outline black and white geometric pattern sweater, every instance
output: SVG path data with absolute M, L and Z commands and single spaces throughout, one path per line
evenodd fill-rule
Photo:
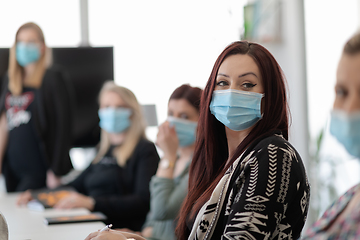
M 202 219 L 198 224 L 195 239 L 252 239 L 298 239 L 305 222 L 308 210 L 310 194 L 310 188 L 303 163 L 297 151 L 279 133 L 255 141 L 245 152 L 233 168 L 228 170 L 225 174 L 230 174 L 227 187 L 224 193 L 219 195 L 223 198 L 223 203 L 218 200 L 210 200 L 203 214 Z

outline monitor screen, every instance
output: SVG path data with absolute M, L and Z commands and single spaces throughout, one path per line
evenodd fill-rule
M 2 80 L 8 69 L 9 53 L 9 49 L 7 48 L 0 48 L 0 81 Z M 0 89 L 2 86 L 3 85 L 0 85 Z

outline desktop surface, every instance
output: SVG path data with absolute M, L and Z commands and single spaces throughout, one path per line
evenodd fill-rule
M 72 209 L 66 210 L 48 209 L 44 211 L 32 211 L 25 207 L 20 207 L 16 205 L 16 200 L 20 193 L 0 193 L 0 211 L 5 218 L 8 224 L 9 236 L 9 240 L 22 240 L 26 239 L 49 240 L 78 239 L 85 239 L 87 235 L 104 227 L 106 225 L 102 222 L 76 223 L 69 224 L 47 225 L 43 222 L 45 217 L 75 215 L 80 215 L 88 213 L 90 212 L 86 209 Z

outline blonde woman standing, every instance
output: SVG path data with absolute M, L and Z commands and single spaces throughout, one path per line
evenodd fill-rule
M 59 176 L 65 175 L 73 168 L 69 156 L 69 151 L 71 143 L 71 115 L 69 97 L 63 75 L 59 69 L 47 68 L 46 60 L 48 56 L 43 32 L 39 26 L 34 23 L 26 23 L 17 30 L 14 44 L 10 51 L 8 75 L 4 78 L 0 102 L 0 173 L 4 174 L 8 193 L 9 192 L 46 187 L 55 187 L 60 183 Z

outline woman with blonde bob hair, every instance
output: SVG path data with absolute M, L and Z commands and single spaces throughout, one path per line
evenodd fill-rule
M 130 118 L 131 124 L 126 133 L 127 137 L 126 141 L 115 150 L 115 154 L 119 165 L 124 166 L 126 162 L 134 150 L 137 144 L 141 138 L 145 138 L 145 124 L 141 108 L 134 94 L 128 89 L 124 87 L 118 86 L 112 81 L 107 81 L 103 86 L 100 92 L 99 97 L 100 102 L 103 95 L 109 92 L 115 93 L 121 97 L 125 104 L 132 110 L 132 114 Z M 117 136 L 112 133 L 108 132 L 104 129 L 102 129 L 101 134 L 101 139 L 99 147 L 99 151 L 94 161 L 95 163 L 99 161 L 106 153 L 110 147 L 112 140 L 116 140 Z M 125 136 L 121 136 L 119 142 Z
M 3 85 L 0 100 L 0 172 L 4 174 L 8 192 L 21 191 L 45 187 L 56 187 L 60 182 L 58 177 L 66 174 L 73 168 L 69 156 L 69 151 L 71 143 L 71 107 L 66 82 L 62 71 L 54 67 L 49 68 L 48 60 L 49 56 L 43 32 L 37 24 L 30 22 L 22 25 L 17 31 L 14 44 L 10 50 L 8 73 L 3 80 Z
M 118 86 L 112 81 L 108 81 L 103 86 L 100 92 L 99 97 L 100 108 L 99 110 L 100 126 L 102 130 L 98 153 L 91 165 L 86 169 L 73 181 L 66 185 L 73 187 L 77 191 L 67 197 L 60 200 L 54 207 L 63 209 L 83 207 L 93 211 L 98 211 L 102 212 L 107 216 L 108 220 L 115 228 L 127 228 L 139 231 L 144 222 L 150 206 L 150 200 L 149 183 L 151 178 L 156 172 L 159 160 L 158 154 L 154 144 L 146 139 L 145 132 L 145 126 L 141 108 L 134 94 L 127 88 Z M 18 204 L 22 205 L 31 200 L 31 193 L 28 191 L 20 197 Z

